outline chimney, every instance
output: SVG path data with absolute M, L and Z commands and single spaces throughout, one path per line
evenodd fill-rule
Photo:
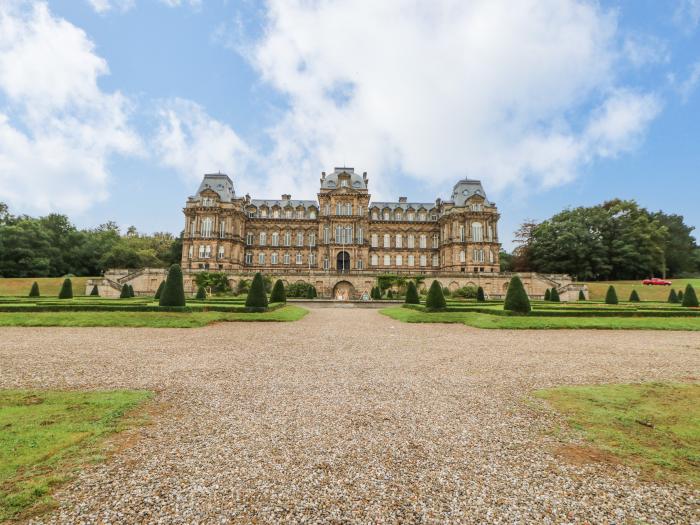
M 366 180 L 367 180 L 367 172 L 363 172 L 363 179 Z
M 291 199 L 291 195 L 289 194 L 282 194 L 281 196 L 282 200 L 289 200 Z
M 399 199 L 399 203 L 406 203 L 407 201 L 407 197 L 403 196 L 400 196 Z

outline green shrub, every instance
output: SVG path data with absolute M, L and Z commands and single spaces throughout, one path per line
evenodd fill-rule
M 156 299 L 160 299 L 163 290 L 165 285 L 165 281 L 161 281 L 160 285 L 159 285 L 154 297 Z
M 551 290 L 550 295 L 550 301 L 555 302 L 559 302 L 561 301 L 560 296 L 557 289 L 553 287 Z
M 426 309 L 432 311 L 437 311 L 446 309 L 446 304 L 445 297 L 443 293 L 443 288 L 437 280 L 434 280 L 429 289 L 426 301 Z
M 305 297 L 308 299 L 312 299 L 316 297 L 316 291 L 314 286 L 310 285 L 306 288 L 306 292 Z
M 380 288 L 378 286 L 374 286 L 371 290 L 370 295 L 373 300 L 380 300 L 382 299 L 381 292 Z
M 300 281 L 288 285 L 285 291 L 286 297 L 295 297 L 304 298 L 302 297 L 310 298 L 309 294 L 314 292 L 309 292 L 312 286 L 309 282 Z
M 205 290 L 204 286 L 199 286 L 197 290 L 195 298 L 198 300 L 206 300 L 207 296 L 206 290 Z
M 388 290 L 386 295 L 387 299 L 392 299 L 394 298 L 394 294 L 392 290 L 390 289 Z
M 683 296 L 682 307 L 698 307 L 699 305 L 698 299 L 695 291 L 692 285 L 688 283 L 684 292 Z
M 608 304 L 615 305 L 619 303 L 617 295 L 614 286 L 610 285 L 607 291 L 605 299 L 605 303 Z
M 465 286 L 458 289 L 451 295 L 453 295 L 458 297 L 462 297 L 466 299 L 472 299 L 477 298 L 478 289 L 474 286 L 468 285 L 470 286 Z
M 250 280 L 246 279 L 241 279 L 238 283 L 236 292 L 238 295 L 249 292 L 251 284 Z
M 135 297 L 135 293 L 132 285 L 130 283 L 128 286 L 129 293 L 129 297 Z
M 181 268 L 178 264 L 174 264 L 170 267 L 159 301 L 159 306 L 166 307 L 182 307 L 186 305 L 182 272 Z
M 220 272 L 198 272 L 195 276 L 195 282 L 198 287 L 208 288 L 213 293 L 225 293 L 230 291 L 231 289 L 226 273 Z
M 407 285 L 405 300 L 405 304 L 419 304 L 420 302 L 416 286 L 413 280 L 410 280 Z
M 578 299 L 580 301 L 586 301 L 586 299 L 585 294 L 583 290 L 579 290 Z
M 267 309 L 268 305 L 268 300 L 265 288 L 265 282 L 261 273 L 259 272 L 255 274 L 246 299 L 245 306 L 251 311 L 263 311 Z
M 629 302 L 640 302 L 640 299 L 638 294 L 636 290 L 632 290 L 632 291 L 629 298 Z
M 508 310 L 515 313 L 526 314 L 531 311 L 531 305 L 527 294 L 520 278 L 516 275 L 511 280 L 508 287 L 504 304 L 504 310 Z
M 546 301 L 550 301 L 551 297 L 551 291 L 548 287 L 548 289 L 546 289 L 544 296 L 544 300 Z
M 97 285 L 94 285 L 91 291 L 90 296 L 99 296 L 99 290 Z
M 29 297 L 40 297 L 40 293 L 38 283 L 34 282 L 31 287 L 29 294 Z
M 682 302 L 684 298 L 684 292 L 681 290 L 679 290 L 677 294 L 678 303 L 682 303 Z
M 670 303 L 674 304 L 675 303 L 679 303 L 679 301 L 675 290 L 673 289 L 671 289 L 668 297 L 667 302 Z
M 445 297 L 449 297 L 452 295 L 451 292 L 448 287 L 444 287 L 442 290 L 444 298 Z
M 314 285 L 311 285 L 311 289 L 313 296 L 313 298 L 317 298 L 318 296 L 317 291 Z
M 484 291 L 482 287 L 480 286 L 478 286 L 477 290 L 477 294 L 476 299 L 477 297 L 477 302 L 485 302 L 486 300 Z
M 124 284 L 121 289 L 120 295 L 120 299 L 129 298 L 130 296 L 129 288 L 128 284 Z
M 275 303 L 286 303 L 286 297 L 285 288 L 282 280 L 278 279 L 274 285 L 271 293 L 270 302 Z
M 63 282 L 58 296 L 59 299 L 72 299 L 73 295 L 72 282 L 70 278 L 66 278 Z

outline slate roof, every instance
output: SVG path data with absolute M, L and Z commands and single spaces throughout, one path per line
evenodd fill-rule
M 222 202 L 231 202 L 235 197 L 235 193 L 232 181 L 228 175 L 219 173 L 217 174 L 205 174 L 203 179 L 197 191 L 196 195 L 189 198 L 195 199 L 205 190 L 210 189 L 216 192 Z
M 338 180 L 338 175 L 344 173 L 350 175 L 350 183 L 349 187 L 355 189 L 367 189 L 366 183 L 362 175 L 354 172 L 354 168 L 350 167 L 335 167 L 334 172 L 327 175 L 321 179 L 321 189 L 335 189 L 340 187 Z
M 412 207 L 416 211 L 423 207 L 427 211 L 435 207 L 435 202 L 428 203 L 392 202 L 383 202 L 378 201 L 370 203 L 369 208 L 371 209 L 376 207 L 380 209 L 389 208 L 392 210 L 398 209 L 407 210 Z
M 453 190 L 450 202 L 454 203 L 455 206 L 460 207 L 464 206 L 467 200 L 474 195 L 479 195 L 483 197 L 487 205 L 493 205 L 493 203 L 487 199 L 485 192 L 482 185 L 481 181 L 477 180 L 467 179 L 466 178 L 457 182 L 453 188 Z
M 319 208 L 318 203 L 314 200 L 298 200 L 292 199 L 286 200 L 276 199 L 251 199 L 251 204 L 256 207 L 267 206 L 269 209 L 276 205 L 282 208 L 289 206 L 293 207 L 295 209 L 301 205 L 306 209 L 312 207 Z

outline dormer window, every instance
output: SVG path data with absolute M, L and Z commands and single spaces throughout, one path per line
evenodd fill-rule
M 292 218 L 292 211 L 291 209 L 287 209 L 286 211 L 285 209 L 285 218 L 290 219 Z
M 341 181 L 341 187 L 348 187 L 348 181 L 344 179 L 342 180 Z

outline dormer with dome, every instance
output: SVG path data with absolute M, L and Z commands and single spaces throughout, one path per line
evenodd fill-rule
M 324 171 L 320 179 L 321 191 L 325 191 L 335 190 L 339 188 L 350 188 L 359 191 L 367 191 L 368 180 L 366 172 L 361 175 L 355 172 L 353 167 L 336 167 L 333 172 L 327 175 Z

